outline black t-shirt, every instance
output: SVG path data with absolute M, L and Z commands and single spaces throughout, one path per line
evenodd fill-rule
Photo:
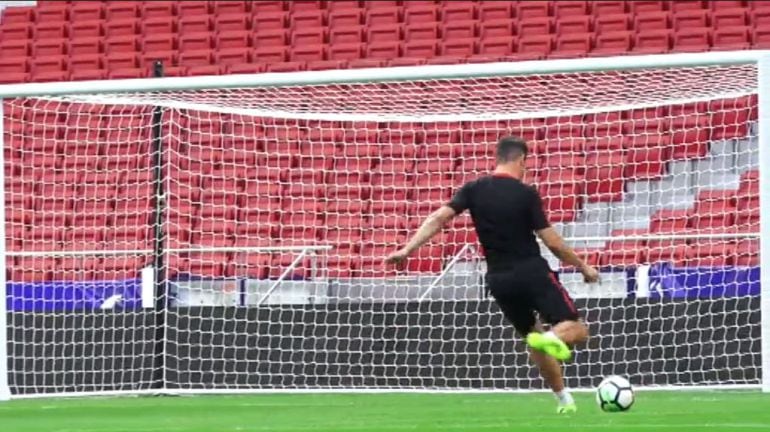
M 544 212 L 541 198 L 536 189 L 512 177 L 499 175 L 491 175 L 466 183 L 455 195 L 447 205 L 458 214 L 467 209 L 469 210 L 480 242 L 485 251 L 489 271 L 494 272 L 508 270 L 515 266 L 516 262 L 540 256 L 540 250 L 533 231 L 547 228 L 549 223 Z

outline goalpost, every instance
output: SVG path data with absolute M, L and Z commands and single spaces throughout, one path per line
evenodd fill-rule
M 287 391 L 535 391 L 543 388 L 522 347 L 483 288 L 484 261 L 466 214 L 417 254 L 403 273 L 382 267 L 382 257 L 402 242 L 431 210 L 444 203 L 461 184 L 488 171 L 494 165 L 493 146 L 501 135 L 519 135 L 533 144 L 527 179 L 539 189 L 553 223 L 583 256 L 601 268 L 604 283 L 587 287 L 571 268 L 558 270 L 591 327 L 592 338 L 565 367 L 568 387 L 588 389 L 608 374 L 626 375 L 639 388 L 758 388 L 770 392 L 770 344 L 760 334 L 770 332 L 770 275 L 758 271 L 770 263 L 770 206 L 758 197 L 770 195 L 770 109 L 770 57 L 764 50 L 273 74 L 0 85 L 4 169 L 0 175 L 0 234 L 4 234 L 0 291 L 0 398 L 122 394 Z

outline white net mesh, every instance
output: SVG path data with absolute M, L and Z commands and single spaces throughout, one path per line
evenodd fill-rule
M 271 88 L 90 95 L 5 100 L 4 106 L 11 385 L 14 394 L 146 389 L 157 386 L 186 389 L 342 388 L 484 388 L 535 389 L 543 387 L 511 329 L 483 290 L 483 258 L 466 214 L 419 252 L 402 274 L 382 266 L 382 258 L 405 240 L 428 213 L 447 201 L 459 186 L 491 169 L 496 139 L 507 134 L 525 137 L 531 144 L 528 179 L 540 189 L 551 221 L 605 275 L 603 285 L 585 286 L 571 269 L 562 269 L 562 279 L 590 324 L 594 336 L 565 369 L 570 387 L 587 387 L 609 373 L 626 375 L 637 385 L 759 384 L 758 209 L 755 66 L 719 67 Z M 159 114 L 160 141 L 153 142 L 153 113 Z M 152 265 L 162 262 L 162 270 L 154 287 Z M 159 185 L 153 168 L 161 160 Z M 164 293 L 157 306 L 150 293 Z

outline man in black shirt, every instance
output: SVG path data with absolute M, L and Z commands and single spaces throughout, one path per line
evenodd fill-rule
M 568 360 L 571 356 L 570 346 L 584 342 L 588 336 L 588 329 L 581 319 L 571 298 L 540 253 L 535 237 L 535 232 L 547 247 L 562 261 L 579 269 L 587 283 L 596 282 L 599 278 L 597 270 L 583 262 L 550 225 L 545 215 L 541 199 L 536 189 L 523 183 L 528 148 L 523 140 L 507 136 L 499 141 L 497 147 L 497 167 L 492 174 L 467 183 L 458 191 L 451 201 L 431 214 L 406 245 L 386 258 L 387 263 L 401 266 L 411 254 L 441 230 L 446 223 L 466 209 L 470 211 L 480 242 L 485 251 L 487 263 L 487 287 L 502 311 L 521 336 L 525 336 L 532 358 L 559 401 L 558 413 L 567 413 L 576 411 L 573 399 L 564 386 L 561 368 L 557 360 Z M 540 321 L 550 324 L 551 330 L 544 333 Z

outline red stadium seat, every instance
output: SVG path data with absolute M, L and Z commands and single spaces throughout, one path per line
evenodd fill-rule
M 707 1 L 707 4 L 715 11 L 724 9 L 728 9 L 741 8 L 746 6 L 747 3 L 750 6 L 759 7 L 763 7 L 763 2 L 756 2 L 737 0 L 713 0 L 711 1 Z
M 20 58 L 27 57 L 30 53 L 30 41 L 26 40 L 9 40 L 0 42 L 0 56 L 3 58 Z
M 395 7 L 386 7 L 384 8 L 370 9 L 365 12 L 365 22 L 368 27 L 379 25 L 397 25 L 400 21 L 400 9 Z M 367 2 L 367 4 L 374 3 L 381 3 L 379 2 Z
M 686 230 L 688 226 L 689 216 L 689 210 L 661 210 L 652 215 L 650 230 L 655 233 L 678 233 Z
M 331 29 L 329 36 L 329 41 L 330 45 L 345 44 L 355 43 L 358 44 L 363 43 L 365 39 L 365 34 L 362 26 L 353 26 L 351 27 L 335 28 Z
M 214 52 L 215 64 L 227 67 L 240 64 L 248 64 L 251 60 L 251 51 L 247 48 L 230 48 L 226 49 L 220 49 Z
M 627 53 L 630 49 L 632 43 L 633 33 L 631 32 L 612 32 L 608 33 L 604 33 L 596 36 L 594 48 L 590 55 L 617 55 Z
M 229 14 L 225 14 L 217 15 L 214 21 L 214 27 L 217 32 L 232 31 L 248 31 L 250 24 L 250 16 L 242 13 L 231 13 Z M 216 5 L 220 3 L 213 3 Z
M 515 21 L 509 18 L 503 19 L 496 19 L 482 22 L 479 24 L 480 28 L 479 35 L 481 40 L 499 37 L 510 37 L 516 35 L 515 26 Z
M 151 2 L 142 2 L 140 15 L 143 19 L 147 19 L 161 17 L 175 16 L 176 2 L 172 1 L 153 1 Z
M 325 13 L 319 10 L 307 10 L 292 13 L 290 16 L 290 25 L 292 29 L 309 28 L 321 28 L 325 27 Z
M 284 12 L 289 4 L 288 2 L 280 1 L 261 1 L 257 2 L 252 2 L 252 15 L 257 16 L 267 13 Z
M 704 7 L 704 2 L 700 1 L 674 1 L 669 3 L 669 9 L 675 13 L 684 11 L 695 10 L 701 10 L 708 7 Z
M 635 15 L 646 12 L 656 12 L 665 10 L 665 5 L 669 2 L 665 1 L 655 1 L 641 0 L 637 0 L 632 2 L 628 2 L 629 12 Z
M 310 45 L 308 46 L 296 46 L 292 48 L 289 54 L 289 59 L 294 62 L 302 62 L 319 61 L 324 60 L 326 48 L 322 45 Z
M 245 15 L 250 13 L 253 2 L 235 1 L 217 1 L 213 3 L 213 13 L 218 16 L 227 15 Z
M 4 41 L 13 40 L 29 40 L 31 37 L 33 31 L 33 27 L 31 23 L 19 23 L 17 24 L 3 24 L 0 28 L 0 35 L 2 35 L 0 40 Z
M 560 36 L 557 39 L 554 51 L 551 53 L 550 58 L 568 58 L 585 56 L 592 49 L 592 36 L 589 32 L 585 34 L 571 34 Z
M 109 21 L 104 23 L 104 33 L 107 38 L 127 37 L 131 37 L 139 33 L 139 21 L 136 19 L 126 19 L 122 20 Z
M 81 38 L 102 37 L 103 33 L 103 21 L 99 20 L 95 20 L 93 21 L 87 21 L 72 23 L 69 26 L 68 34 L 71 41 Z
M 742 266 L 755 266 L 759 265 L 759 241 L 752 239 L 745 239 L 737 241 L 735 250 L 736 254 L 735 265 Z
M 553 46 L 553 36 L 527 36 L 519 38 L 518 47 L 517 54 L 533 54 L 539 56 L 546 56 L 550 54 Z
M 137 2 L 109 2 L 104 5 L 104 18 L 108 21 L 123 19 L 135 19 L 140 17 L 140 4 Z M 92 7 L 95 5 L 88 5 Z
M 275 12 L 267 12 L 254 15 L 252 22 L 252 28 L 255 33 L 261 33 L 265 31 L 276 30 L 281 30 L 285 29 L 288 21 L 288 15 L 284 12 L 279 11 Z
M 431 23 L 440 21 L 439 10 L 435 5 L 415 5 L 412 7 L 406 7 L 403 11 L 403 21 L 407 27 L 420 23 Z
M 441 30 L 442 38 L 446 41 L 460 39 L 471 39 L 476 37 L 476 21 L 453 21 L 455 22 L 445 23 Z
M 441 10 L 441 20 L 446 23 L 461 21 L 474 20 L 476 13 L 476 3 L 468 1 L 457 1 L 455 2 L 450 2 L 444 5 Z
M 443 42 L 439 48 L 439 54 L 442 56 L 459 58 L 471 56 L 475 54 L 476 40 L 471 38 L 470 38 L 468 39 L 459 39 Z
M 697 241 L 688 250 L 687 256 L 682 264 L 689 266 L 707 267 L 732 265 L 735 254 L 735 245 L 731 243 L 723 241 Z
M 330 12 L 328 17 L 330 29 L 351 27 L 360 25 L 363 21 L 363 14 L 361 10 L 355 9 L 344 9 Z
M 634 16 L 634 27 L 637 32 L 644 32 L 670 29 L 670 16 L 667 12 L 659 11 L 643 13 Z
M 673 159 L 684 159 L 705 157 L 708 149 L 708 142 L 710 135 L 710 126 L 709 119 L 704 116 L 695 116 L 694 115 L 674 117 L 671 120 L 671 137 L 672 151 L 671 155 Z
M 628 15 L 624 14 L 612 14 L 608 15 L 601 15 L 594 18 L 593 23 L 593 29 L 598 34 L 618 32 L 626 32 L 630 27 L 630 21 Z
M 67 37 L 66 30 L 67 32 L 67 26 L 61 23 L 49 22 L 45 22 L 41 23 L 37 23 L 33 28 L 34 35 L 34 39 L 38 40 L 43 39 L 63 39 Z
M 734 50 L 739 50 L 748 49 L 751 44 L 751 29 L 748 27 L 723 27 L 714 30 L 712 39 L 714 49 Z
M 598 1 L 592 1 L 588 2 L 592 14 L 596 17 L 605 15 L 618 14 L 626 14 L 625 6 L 626 8 L 626 1 L 610 1 L 600 0 Z
M 591 25 L 590 18 L 586 16 L 578 16 L 574 17 L 566 17 L 556 21 L 556 35 L 561 36 L 568 34 L 583 34 L 590 33 L 591 29 Z
M 392 59 L 400 56 L 400 44 L 397 42 L 381 42 L 377 43 L 371 43 L 367 45 L 366 50 L 367 57 L 373 59 Z
M 7 7 L 2 10 L 2 24 L 7 24 L 30 23 L 34 21 L 36 13 L 34 12 L 40 8 L 32 7 Z
M 290 10 L 294 13 L 308 11 L 316 11 L 324 9 L 324 2 L 320 0 L 297 0 L 299 1 L 294 1 L 289 4 Z
M 537 35 L 547 35 L 552 33 L 554 20 L 549 17 L 539 17 L 523 20 L 519 20 L 517 24 L 519 37 L 529 37 Z
M 67 3 L 50 3 L 48 4 L 42 4 L 35 8 L 35 14 L 34 21 L 41 22 L 50 22 L 61 23 L 67 21 L 68 13 Z M 97 6 L 101 8 L 101 5 Z
M 606 251 L 600 253 L 600 265 L 617 266 L 635 266 L 641 263 L 647 262 L 647 248 L 638 244 L 638 242 L 625 242 L 613 242 Z
M 110 37 L 104 40 L 103 44 L 104 48 L 104 52 L 108 55 L 123 55 L 135 53 L 139 48 L 139 38 L 136 36 L 119 36 L 115 37 Z
M 439 27 L 438 23 L 434 23 L 417 23 L 406 26 L 405 33 L 405 42 L 420 41 L 431 41 L 439 39 Z
M 358 9 L 363 6 L 356 0 L 338 0 L 331 2 L 327 3 L 327 7 L 330 11 L 353 10 Z
M 283 48 L 287 42 L 287 31 L 283 29 L 276 30 L 267 30 L 253 34 L 252 45 L 258 49 L 270 47 L 275 48 Z
M 748 21 L 748 15 L 746 9 L 740 8 L 730 9 L 718 10 L 712 13 L 711 20 L 712 27 L 717 30 L 724 28 L 739 27 L 745 26 Z
M 328 52 L 328 56 L 329 60 L 339 61 L 348 60 L 356 60 L 361 58 L 363 44 L 357 43 L 350 44 L 336 44 L 329 47 Z
M 629 149 L 626 156 L 625 175 L 627 177 L 650 179 L 656 179 L 661 177 L 665 168 L 664 153 L 664 149 L 660 147 L 651 147 L 647 148 L 642 147 L 638 148 Z
M 142 52 L 147 53 L 166 52 L 175 51 L 177 47 L 177 40 L 174 34 L 152 34 L 144 36 L 142 46 Z
M 670 30 L 652 30 L 639 33 L 637 34 L 632 52 L 636 54 L 660 54 L 670 52 L 672 33 Z
M 206 15 L 192 15 L 190 16 L 182 16 L 178 22 L 178 30 L 181 38 L 188 34 L 200 34 L 210 32 L 213 26 L 210 16 Z
M 369 44 L 376 43 L 389 43 L 401 39 L 401 27 L 398 25 L 387 24 L 385 25 L 378 25 L 370 27 L 367 31 L 367 40 Z
M 67 45 L 65 40 L 50 39 L 36 40 L 32 46 L 32 56 L 35 57 L 56 56 L 60 56 L 65 54 L 67 50 Z
M 183 19 L 191 17 L 203 16 L 207 15 L 211 12 L 209 3 L 205 1 L 191 0 L 193 1 L 186 1 L 177 3 L 177 13 L 180 18 Z
M 102 56 L 98 54 L 77 54 L 69 57 L 69 65 L 68 69 L 72 71 L 101 70 L 103 66 L 102 61 Z
M 141 32 L 144 36 L 162 34 L 172 34 L 176 32 L 176 25 L 175 20 L 168 18 L 151 18 L 153 19 L 142 20 L 140 25 L 141 29 Z
M 103 12 L 101 3 L 95 2 L 79 2 L 77 3 L 73 3 L 69 14 L 69 21 L 72 23 L 100 20 L 105 17 L 108 19 L 114 19 L 110 13 L 110 9 L 111 3 L 105 4 L 106 16 Z M 131 16 L 127 14 L 127 17 L 136 17 L 136 15 Z M 43 21 L 47 21 L 45 18 Z
M 673 30 L 678 31 L 695 28 L 706 28 L 709 23 L 709 15 L 708 11 L 702 10 L 691 10 L 675 13 L 672 17 Z
M 299 29 L 295 29 L 291 35 L 291 44 L 296 48 L 311 45 L 324 45 L 326 38 L 326 32 L 324 28 L 303 28 Z
M 207 33 L 190 33 L 180 36 L 178 43 L 180 54 L 190 52 L 212 49 L 215 45 L 212 37 L 210 33 L 206 32 Z
M 227 32 L 221 32 L 217 34 L 216 41 L 216 48 L 219 50 L 242 49 L 247 49 L 250 45 L 250 32 L 246 31 L 229 31 Z
M 691 51 L 705 51 L 710 49 L 711 43 L 711 31 L 706 28 L 693 28 L 681 30 L 675 33 L 673 41 L 673 49 L 678 52 Z
M 584 1 L 552 1 L 553 16 L 560 20 L 570 17 L 581 17 L 588 14 L 588 2 Z
M 550 16 L 549 7 L 550 6 L 548 1 L 534 1 L 519 2 L 515 6 L 516 10 L 515 15 L 518 20 L 523 20 L 531 18 L 541 18 Z

